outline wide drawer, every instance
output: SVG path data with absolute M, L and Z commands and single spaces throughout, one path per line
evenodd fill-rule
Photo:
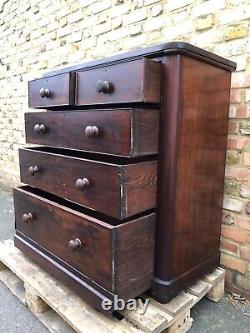
M 49 146 L 70 148 L 83 150 L 131 157 L 150 154 L 156 154 L 158 149 L 159 110 L 141 109 L 118 109 L 114 110 L 97 110 L 85 111 L 59 112 L 34 112 L 25 114 L 26 139 L 28 143 L 40 144 Z
M 44 78 L 33 80 L 28 82 L 28 91 L 29 107 L 38 108 L 43 108 L 59 106 L 68 106 L 74 104 L 75 86 L 75 73 L 66 73 L 62 74 Z
M 126 158 L 107 156 L 98 157 L 99 161 L 93 160 L 92 154 L 83 153 L 79 151 L 75 151 L 44 147 L 37 147 L 35 148 L 24 148 L 19 150 L 21 182 L 22 182 L 81 204 L 86 207 L 93 209 L 117 219 L 125 219 L 131 216 L 144 211 L 155 208 L 156 204 L 157 162 L 153 160 L 142 161 L 137 159 L 133 160 Z
M 142 59 L 94 69 L 87 70 L 76 73 L 76 105 L 106 104 L 117 103 L 131 103 L 135 102 L 158 103 L 160 102 L 161 72 L 161 63 L 149 59 L 143 58 Z
M 151 214 L 120 225 L 112 225 L 104 221 L 94 218 L 81 211 L 81 207 L 77 210 L 76 205 L 41 191 L 26 186 L 21 188 L 14 189 L 14 195 L 16 230 L 72 267 L 82 273 L 91 280 L 108 290 L 124 298 L 134 297 L 149 288 L 153 269 L 154 247 L 154 232 L 155 214 Z

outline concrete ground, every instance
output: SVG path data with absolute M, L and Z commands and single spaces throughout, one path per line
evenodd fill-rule
M 236 307 L 231 304 L 228 297 L 224 297 L 218 304 L 214 303 L 206 299 L 204 299 L 195 306 L 192 311 L 192 316 L 194 320 L 190 333 L 250 333 L 250 309 L 245 306 L 240 304 Z M 40 322 L 20 303 L 18 299 L 14 297 L 5 286 L 0 281 L 0 333 L 44 333 L 48 332 Z M 4 239 L 13 238 L 14 230 L 14 215 L 12 195 L 0 191 L 0 240 Z

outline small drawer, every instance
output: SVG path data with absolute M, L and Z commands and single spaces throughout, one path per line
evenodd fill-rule
M 64 200 L 25 185 L 24 187 L 14 189 L 14 195 L 16 230 L 19 235 L 23 235 L 49 253 L 58 258 L 107 290 L 125 299 L 139 295 L 150 287 L 153 269 L 155 214 L 151 214 L 120 225 L 112 225 L 105 221 L 87 215 L 80 207 Z
M 156 154 L 158 150 L 159 110 L 139 109 L 118 109 L 114 110 L 93 110 L 89 111 L 55 112 L 34 112 L 25 114 L 26 139 L 28 143 L 45 145 L 57 147 L 77 149 L 87 151 L 132 157 L 141 155 Z
M 118 64 L 79 72 L 76 73 L 76 105 L 81 105 L 123 103 L 143 102 L 148 103 L 160 103 L 161 71 L 161 63 L 148 59 L 144 58 L 137 60 Z
M 67 74 L 62 74 L 30 81 L 28 83 L 28 89 L 29 107 L 36 108 L 43 108 L 59 106 L 65 106 L 74 105 L 75 83 L 75 73 L 65 73 Z
M 155 208 L 156 204 L 157 162 L 156 160 L 141 161 L 137 163 L 130 159 L 118 157 L 106 156 L 99 157 L 98 161 L 91 159 L 96 156 L 78 151 L 41 147 L 35 148 L 24 148 L 19 150 L 20 168 L 21 182 L 25 183 L 75 202 L 117 219 L 125 219 L 133 215 Z

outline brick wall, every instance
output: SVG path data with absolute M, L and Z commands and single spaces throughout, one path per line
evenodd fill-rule
M 235 291 L 245 295 L 250 289 L 250 174 L 250 63 L 249 26 L 250 10 L 249 0 L 237 0 L 169 0 L 165 1 L 151 0 L 124 1 L 120 0 L 106 0 L 102 1 L 88 0 L 0 0 L 0 183 L 5 186 L 11 186 L 18 183 L 19 176 L 17 150 L 18 146 L 24 144 L 24 126 L 23 113 L 28 110 L 27 101 L 27 81 L 39 76 L 48 69 L 69 65 L 160 42 L 176 40 L 187 41 L 237 62 L 237 72 L 233 74 L 231 99 L 225 191 L 224 209 L 221 246 L 222 254 L 221 263 L 227 268 L 227 283 Z

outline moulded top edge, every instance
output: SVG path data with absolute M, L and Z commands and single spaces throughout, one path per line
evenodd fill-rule
M 75 71 L 89 69 L 94 67 L 111 65 L 115 63 L 134 60 L 143 57 L 153 58 L 162 56 L 170 54 L 184 54 L 188 55 L 192 57 L 199 58 L 203 61 L 209 62 L 218 67 L 221 67 L 229 71 L 235 71 L 237 64 L 234 62 L 215 54 L 195 46 L 185 42 L 168 42 L 147 47 L 127 52 L 121 53 L 105 58 L 83 63 L 80 64 L 51 71 L 44 74 L 43 77 L 53 76 L 59 74 Z

